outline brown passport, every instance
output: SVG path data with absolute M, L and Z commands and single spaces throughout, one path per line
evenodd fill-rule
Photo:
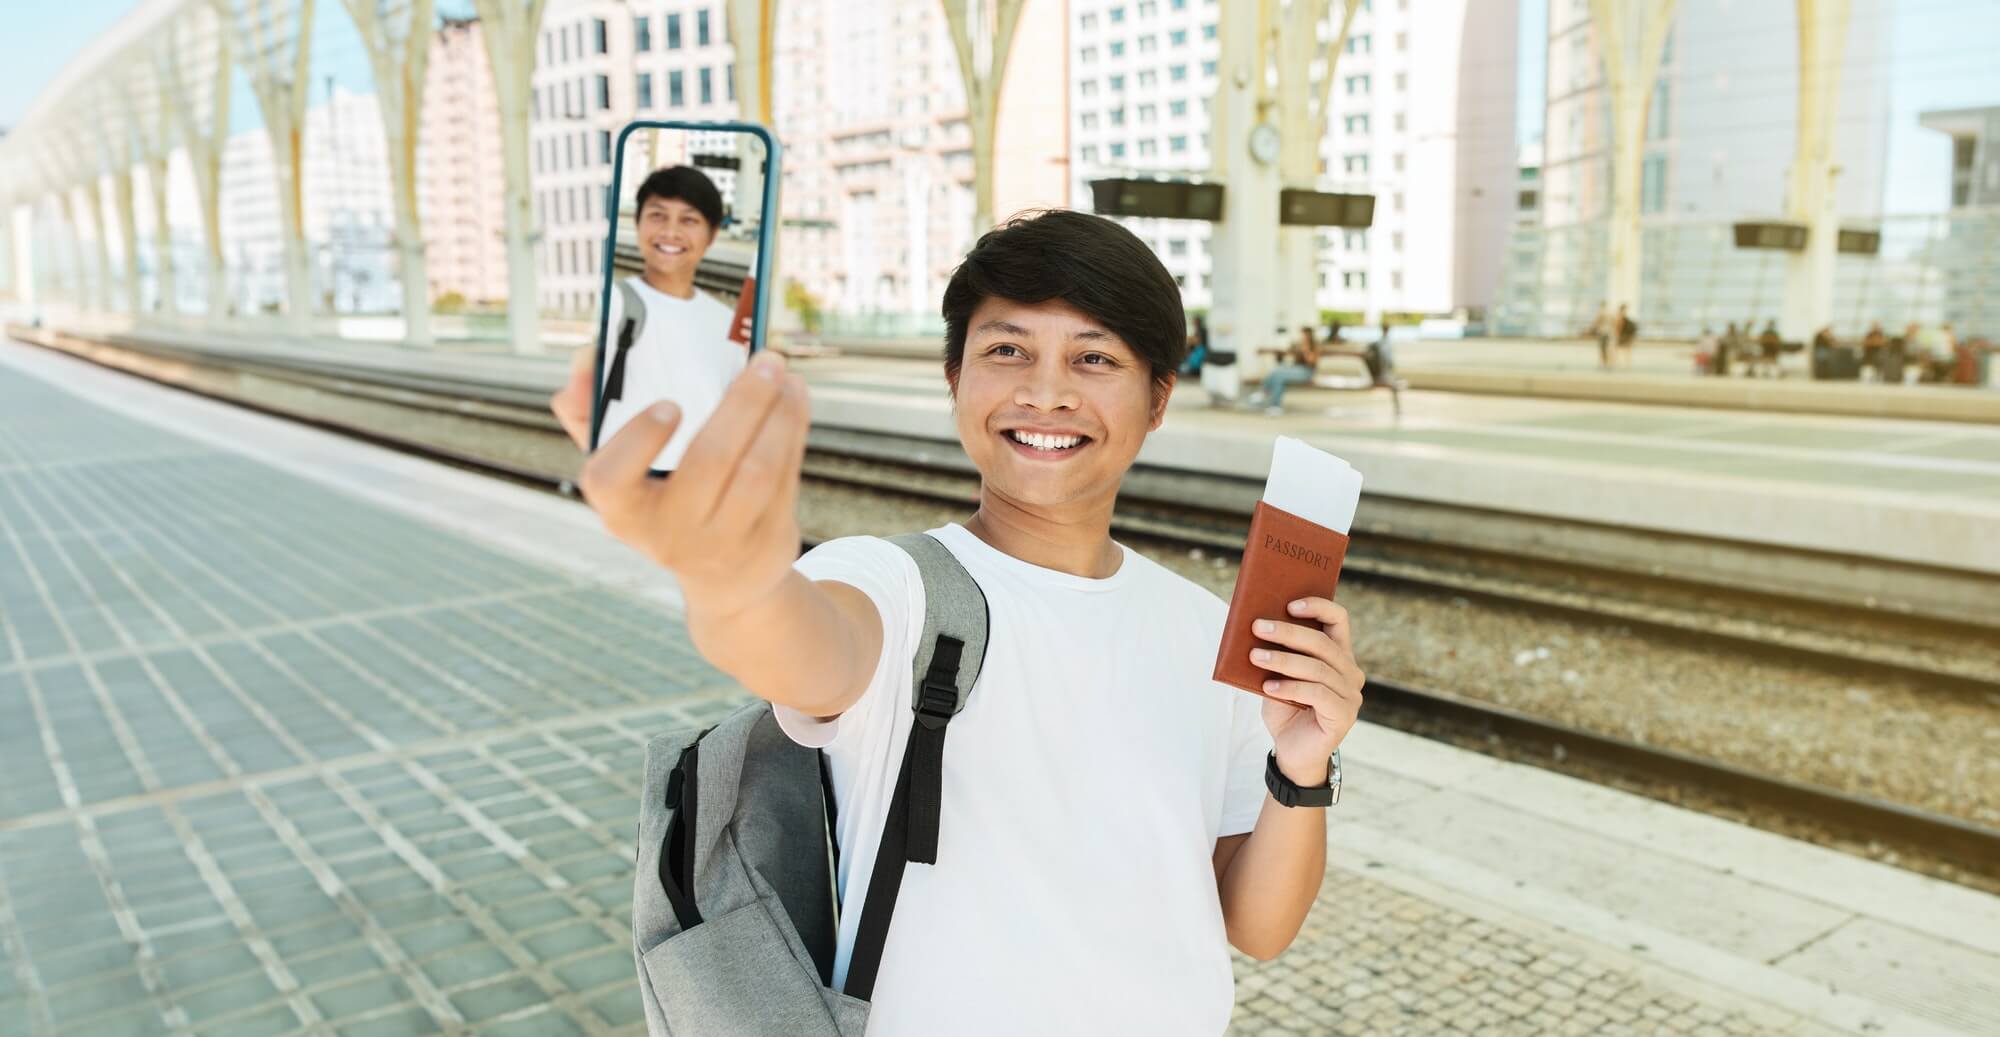
M 751 339 L 751 327 L 755 301 L 756 283 L 754 276 L 746 276 L 732 314 L 727 338 L 740 345 L 749 346 Z
M 1244 554 L 1231 599 L 1212 679 L 1260 695 L 1263 682 L 1275 675 L 1251 663 L 1249 653 L 1263 641 L 1253 633 L 1253 623 L 1260 619 L 1298 622 L 1288 611 L 1289 602 L 1305 597 L 1332 598 L 1350 537 L 1260 501 L 1254 510 Z

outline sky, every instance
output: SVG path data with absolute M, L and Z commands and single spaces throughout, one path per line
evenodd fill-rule
M 1898 70 L 1890 99 L 1889 169 L 1884 209 L 1890 212 L 1926 212 L 1944 208 L 1947 199 L 1950 152 L 1947 137 L 1917 125 L 1918 113 L 1930 109 L 2000 104 L 2000 71 L 1982 60 L 1967 60 L 1966 40 L 2000 41 L 2000 3 L 1993 0 L 1898 0 L 1893 6 L 1893 63 Z M 33 19 L 13 17 L 0 44 L 0 127 L 16 124 L 42 88 L 89 40 L 135 8 L 135 0 L 66 0 L 38 6 Z M 315 103 L 324 98 L 329 85 L 363 94 L 373 90 L 367 59 L 340 3 L 318 3 L 311 84 Z M 1547 0 L 1521 0 L 1517 140 L 1525 144 L 1541 134 Z M 232 109 L 233 128 L 240 131 L 260 124 L 255 104 L 239 73 Z M 461 14 L 469 0 L 445 0 L 439 7 Z

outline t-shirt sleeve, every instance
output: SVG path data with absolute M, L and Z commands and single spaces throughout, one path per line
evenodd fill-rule
M 862 591 L 875 606 L 883 628 L 882 650 L 868 686 L 859 700 L 839 717 L 823 721 L 787 706 L 773 705 L 780 727 L 795 743 L 808 748 L 831 748 L 854 743 L 864 729 L 893 719 L 895 706 L 905 704 L 911 684 L 912 646 L 921 633 L 923 610 L 921 579 L 913 559 L 897 545 L 875 537 L 848 537 L 825 542 L 801 557 L 794 567 L 810 580 L 839 582 Z
M 1261 697 L 1221 685 L 1216 685 L 1232 696 L 1229 752 L 1222 813 L 1217 838 L 1247 833 L 1254 828 L 1267 793 L 1264 780 L 1267 755 L 1272 747 L 1272 738 L 1262 719 L 1264 701 Z

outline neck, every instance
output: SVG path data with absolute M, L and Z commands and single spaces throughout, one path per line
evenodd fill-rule
M 1083 502 L 1059 509 L 1033 508 L 982 484 L 979 509 L 965 524 L 966 530 L 999 551 L 1034 565 L 1086 578 L 1101 579 L 1116 574 L 1123 555 L 1110 538 L 1109 529 L 1115 490 L 1100 501 Z
M 641 275 L 643 281 L 649 286 L 662 293 L 683 299 L 691 299 L 694 293 L 693 282 L 694 275 L 692 269 L 681 275 L 664 273 L 648 268 Z

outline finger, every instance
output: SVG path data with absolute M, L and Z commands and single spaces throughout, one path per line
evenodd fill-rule
M 1319 625 L 1307 625 L 1275 620 L 1259 620 L 1254 624 L 1253 631 L 1260 639 L 1329 661 L 1339 654 L 1339 646 Z
M 784 457 L 786 477 L 782 480 L 773 499 L 770 514 L 774 516 L 795 515 L 801 480 L 802 465 L 810 428 L 810 403 L 806 383 L 800 375 L 792 374 L 786 377 L 785 395 L 780 404 L 780 412 L 791 435 Z
M 572 358 L 567 383 L 551 397 L 551 409 L 566 433 L 580 449 L 588 450 L 589 425 L 594 397 L 595 349 L 584 348 L 576 350 Z
M 1353 649 L 1351 620 L 1348 611 L 1342 606 L 1328 599 L 1319 597 L 1310 597 L 1291 602 L 1288 609 L 1292 616 L 1302 619 L 1311 619 L 1323 625 L 1325 633 L 1351 654 Z
M 586 500 L 603 513 L 606 506 L 618 506 L 629 491 L 646 488 L 646 479 L 653 462 L 680 425 L 682 412 L 674 403 L 662 400 L 634 415 L 586 461 L 577 482 Z
M 730 476 L 729 485 L 724 488 L 711 518 L 721 528 L 748 529 L 768 517 L 780 518 L 780 507 L 787 507 L 787 486 L 797 482 L 802 432 L 806 419 L 800 398 L 803 388 L 788 377 L 782 384 L 780 398 Z
M 1313 656 L 1266 649 L 1252 649 L 1251 662 L 1255 665 L 1278 675 L 1331 686 L 1340 680 L 1338 673 L 1326 662 Z
M 1315 713 L 1321 716 L 1339 717 L 1349 712 L 1353 708 L 1325 686 L 1306 681 L 1273 678 L 1265 680 L 1262 686 L 1266 696 Z
M 741 374 L 730 385 L 704 427 L 695 433 L 675 475 L 686 490 L 701 486 L 709 498 L 692 502 L 694 513 L 705 517 L 711 514 L 740 458 L 748 451 L 765 420 L 782 395 L 784 365 L 781 357 L 767 351 L 752 357 Z

